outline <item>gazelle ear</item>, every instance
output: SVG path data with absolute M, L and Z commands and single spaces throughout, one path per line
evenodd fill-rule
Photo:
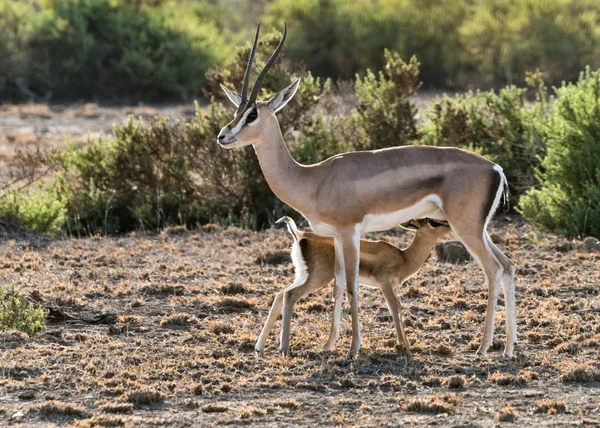
M 231 90 L 222 84 L 220 84 L 221 87 L 225 93 L 228 99 L 238 108 L 241 102 L 241 95 Z
M 300 83 L 300 79 L 298 79 L 281 91 L 270 100 L 268 102 L 268 106 L 276 113 L 280 110 L 292 99 L 296 92 Z

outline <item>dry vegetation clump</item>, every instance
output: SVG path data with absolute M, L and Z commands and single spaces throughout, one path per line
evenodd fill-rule
M 131 391 L 125 394 L 126 395 L 122 398 L 126 401 L 131 403 L 136 406 L 150 405 L 158 403 L 162 403 L 166 398 L 164 394 L 159 391 L 155 389 L 146 387 L 136 390 Z
M 527 383 L 527 379 L 524 376 L 498 372 L 494 372 L 488 376 L 488 381 L 496 384 L 502 386 L 508 386 L 510 385 L 515 386 L 524 385 Z
M 238 409 L 240 413 L 240 418 L 243 419 L 247 419 L 251 417 L 252 415 L 259 416 L 264 416 L 267 414 L 267 410 L 258 407 L 252 406 L 248 406 Z
M 218 301 L 216 306 L 221 312 L 225 313 L 229 313 L 244 312 L 248 310 L 254 309 L 256 307 L 256 303 L 254 299 L 250 299 L 243 297 L 225 297 Z
M 106 413 L 129 413 L 133 412 L 134 408 L 133 403 L 119 402 L 112 402 L 104 405 L 100 407 L 100 410 Z
M 561 400 L 561 401 L 549 399 L 544 399 L 537 402 L 536 407 L 534 411 L 536 413 L 547 413 L 549 414 L 564 413 L 566 409 L 566 405 L 565 401 Z
M 274 406 L 282 408 L 291 409 L 295 409 L 299 407 L 300 405 L 297 400 L 291 399 L 287 399 L 289 400 L 278 400 L 273 403 Z
M 182 295 L 186 289 L 180 285 L 176 285 L 165 283 L 153 283 L 151 284 L 142 286 L 139 291 L 142 295 Z
M 205 413 L 223 413 L 228 411 L 229 407 L 226 405 L 218 403 L 213 403 L 206 405 L 201 408 L 201 411 Z
M 160 325 L 164 327 L 167 326 L 189 326 L 197 323 L 197 319 L 192 315 L 188 313 L 173 313 L 165 315 L 161 320 Z
M 74 416 L 83 417 L 87 417 L 88 415 L 85 408 L 81 406 L 76 404 L 63 402 L 59 401 L 51 400 L 52 401 L 47 401 L 40 405 L 37 409 L 40 415 L 47 417 L 57 415 Z
M 519 415 L 513 407 L 509 404 L 508 404 L 498 412 L 498 421 L 501 422 L 515 422 L 518 418 L 519 420 Z
M 439 395 L 432 396 L 427 399 L 419 399 L 413 400 L 406 404 L 402 405 L 403 410 L 410 412 L 438 414 L 444 413 L 448 414 L 453 412 L 457 403 L 463 400 L 461 397 L 448 394 L 443 396 Z
M 461 389 L 465 388 L 466 382 L 466 378 L 463 374 L 463 376 L 453 376 L 448 379 L 447 384 L 448 388 L 451 389 Z
M 230 323 L 223 321 L 212 321 L 209 326 L 209 327 L 208 331 L 214 335 L 229 334 L 233 333 L 235 331 L 234 326 Z
M 222 294 L 227 295 L 232 295 L 243 294 L 247 292 L 246 288 L 243 284 L 239 283 L 228 282 L 228 283 L 220 287 L 219 290 Z
M 563 371 L 560 377 L 561 381 L 566 383 L 571 382 L 583 383 L 596 381 L 600 381 L 600 369 L 594 366 L 590 363 L 586 362 L 586 363 L 581 364 L 570 367 Z

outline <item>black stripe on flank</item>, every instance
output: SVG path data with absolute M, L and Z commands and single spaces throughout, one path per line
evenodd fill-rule
M 502 178 L 500 172 L 492 168 L 491 172 L 490 183 L 487 200 L 483 207 L 482 214 L 483 221 L 487 218 L 491 211 L 500 186 L 502 182 Z
M 299 240 L 298 244 L 300 247 L 301 255 L 305 263 L 307 259 L 308 261 L 309 245 L 309 240 L 305 238 L 303 238 Z

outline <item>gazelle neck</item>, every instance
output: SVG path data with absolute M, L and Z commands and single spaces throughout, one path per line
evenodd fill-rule
M 259 143 L 253 145 L 263 173 L 268 184 L 277 197 L 284 202 L 302 213 L 303 209 L 309 199 L 302 191 L 302 184 L 305 180 L 306 168 L 293 159 L 286 145 L 277 120 L 274 115 L 270 120 L 265 121 L 264 127 L 263 140 Z
M 416 273 L 426 260 L 436 242 L 437 242 L 438 236 L 427 235 L 423 233 L 417 232 L 410 246 L 404 250 L 404 254 L 407 264 L 406 268 L 407 276 L 411 276 Z

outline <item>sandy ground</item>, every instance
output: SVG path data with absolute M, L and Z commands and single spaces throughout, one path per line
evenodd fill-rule
M 515 360 L 502 358 L 504 334 L 503 305 L 501 296 L 493 346 L 487 358 L 474 355 L 482 333 L 487 293 L 480 270 L 473 261 L 457 265 L 441 262 L 433 255 L 420 272 L 400 289 L 413 358 L 396 348 L 394 328 L 380 291 L 362 288 L 360 294 L 364 346 L 357 360 L 345 359 L 350 343 L 349 316 L 345 302 L 341 339 L 331 353 L 320 350 L 327 336 L 332 304 L 328 289 L 300 301 L 292 322 L 291 357 L 283 359 L 278 352 L 279 320 L 267 344 L 265 360 L 254 357 L 253 348 L 275 293 L 293 281 L 293 270 L 289 257 L 290 238 L 284 230 L 276 229 L 256 233 L 235 228 L 208 227 L 193 232 L 169 228 L 159 235 L 57 240 L 45 239 L 4 229 L 0 230 L 0 280 L 76 318 L 104 315 L 105 324 L 89 324 L 81 321 L 51 322 L 45 331 L 32 339 L 17 333 L 0 334 L 0 425 L 157 426 L 255 425 L 260 426 L 493 426 L 506 423 L 516 426 L 600 426 L 600 314 L 589 310 L 598 306 L 600 287 L 600 252 L 586 252 L 579 243 L 543 236 L 515 216 L 494 221 L 491 238 L 516 262 L 519 343 Z M 411 233 L 395 230 L 377 235 L 403 247 L 410 242 Z

